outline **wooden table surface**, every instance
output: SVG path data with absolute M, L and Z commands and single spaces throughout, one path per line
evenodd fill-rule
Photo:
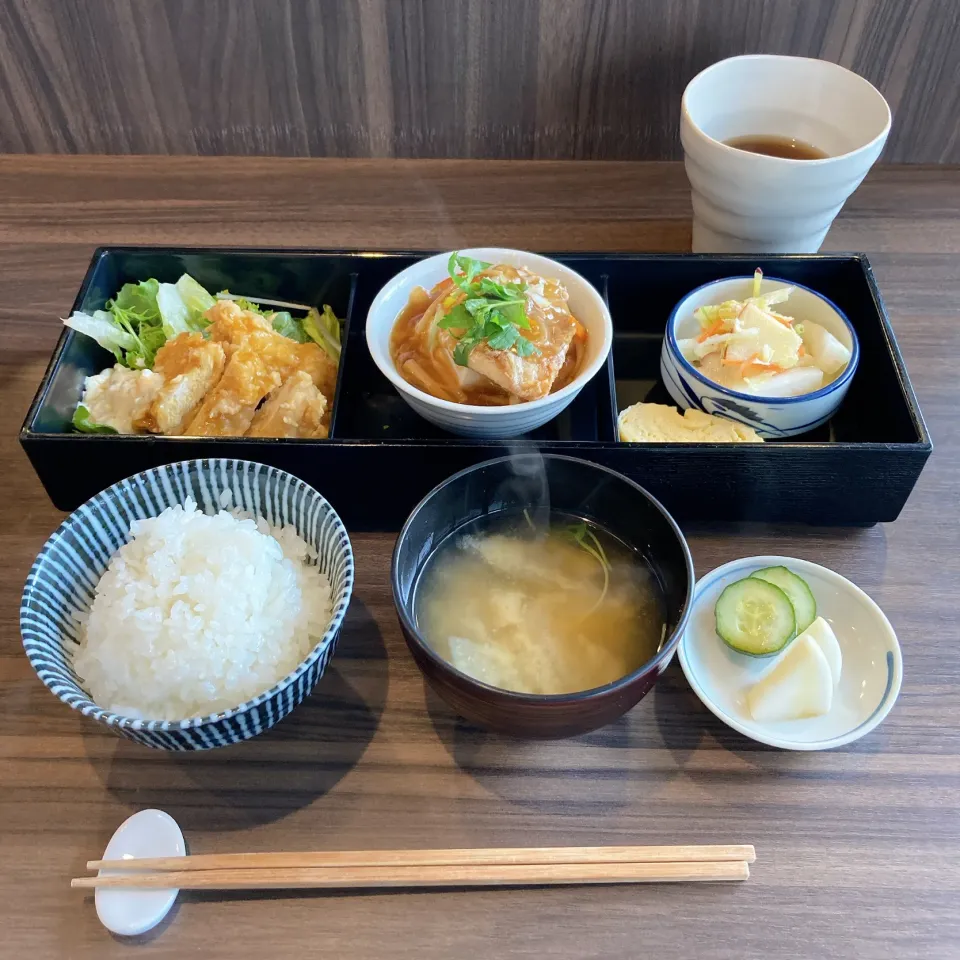
M 883 726 L 852 746 L 820 754 L 784 753 L 748 741 L 716 721 L 691 693 L 676 663 L 648 698 L 615 726 L 555 744 L 510 742 L 459 723 L 425 690 L 395 623 L 388 580 L 392 535 L 356 535 L 357 587 L 338 653 L 314 696 L 279 727 L 244 745 L 205 754 L 168 755 L 119 741 L 59 703 L 36 679 L 21 650 L 17 606 L 27 568 L 62 516 L 50 506 L 15 438 L 94 246 L 105 243 L 278 245 L 432 249 L 486 243 L 546 250 L 681 251 L 690 248 L 689 204 L 682 167 L 673 164 L 440 162 L 0 157 L 0 347 L 3 478 L 0 593 L 0 956 L 42 958 L 172 957 L 550 958 L 943 958 L 960 956 L 960 632 L 958 628 L 960 460 L 960 169 L 880 167 L 856 193 L 828 238 L 827 248 L 870 253 L 936 449 L 898 522 L 857 530 L 717 526 L 688 532 L 698 573 L 740 556 L 773 552 L 816 560 L 855 580 L 884 608 L 901 637 L 905 676 L 900 700 Z M 133 945 L 114 939 L 98 924 L 92 902 L 67 886 L 128 814 L 147 807 L 165 808 L 179 821 L 194 852 L 286 849 L 548 844 L 754 842 L 759 858 L 747 884 L 285 896 L 182 896 L 169 921 Z

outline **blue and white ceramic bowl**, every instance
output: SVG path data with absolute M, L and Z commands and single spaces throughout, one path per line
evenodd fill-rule
M 73 512 L 44 545 L 26 580 L 20 611 L 21 634 L 28 658 L 44 684 L 65 703 L 128 738 L 151 747 L 170 750 L 192 750 L 226 746 L 254 737 L 286 716 L 310 694 L 332 656 L 351 595 L 354 578 L 353 554 L 345 527 L 329 503 L 312 487 L 282 470 L 252 462 L 230 459 L 190 460 L 144 471 L 109 487 Z M 133 520 L 157 516 L 165 509 L 191 498 L 206 512 L 217 512 L 228 490 L 231 506 L 267 520 L 272 525 L 291 525 L 318 552 L 317 564 L 330 580 L 333 612 L 329 627 L 308 656 L 293 672 L 259 695 L 227 711 L 182 721 L 136 719 L 103 709 L 90 698 L 73 670 L 73 655 L 80 641 L 75 613 L 90 607 L 97 584 L 112 556 L 128 539 Z
M 804 286 L 776 278 L 764 277 L 761 292 L 790 284 L 796 288 L 782 311 L 798 321 L 813 321 L 823 326 L 851 351 L 850 362 L 838 378 L 815 392 L 794 397 L 762 398 L 726 388 L 707 378 L 682 356 L 677 342 L 678 338 L 695 336 L 700 327 L 693 313 L 699 307 L 733 299 L 742 300 L 752 294 L 753 276 L 743 276 L 724 279 L 703 285 L 690 293 L 675 306 L 669 317 L 661 353 L 661 376 L 673 400 L 684 410 L 694 408 L 751 426 L 765 439 L 780 439 L 808 432 L 825 423 L 840 406 L 858 365 L 859 345 L 854 329 L 842 311 L 827 298 Z

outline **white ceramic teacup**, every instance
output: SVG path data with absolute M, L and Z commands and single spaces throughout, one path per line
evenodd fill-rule
M 815 59 L 770 55 L 746 55 L 720 61 L 702 71 L 686 86 L 681 106 L 681 139 L 693 194 L 693 252 L 741 252 L 816 253 L 837 213 L 880 155 L 890 128 L 891 112 L 884 98 L 867 80 L 834 63 Z M 821 160 L 788 159 L 749 152 L 726 145 L 725 140 L 752 135 L 787 137 L 809 143 L 829 155 Z

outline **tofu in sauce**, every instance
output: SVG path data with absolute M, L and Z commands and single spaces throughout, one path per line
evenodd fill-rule
M 567 290 L 556 280 L 540 277 L 521 267 L 494 264 L 476 275 L 476 280 L 488 280 L 522 291 L 522 316 L 527 326 L 518 326 L 512 347 L 491 346 L 490 337 L 483 337 L 471 347 L 464 363 L 457 360 L 457 346 L 468 335 L 463 329 L 441 327 L 447 316 L 459 308 L 476 309 L 472 298 L 450 278 L 445 279 L 428 292 L 420 288 L 414 290 L 404 311 L 398 317 L 391 336 L 391 355 L 401 375 L 418 388 L 438 398 L 471 405 L 501 405 L 538 400 L 572 382 L 580 368 L 585 350 L 586 330 L 569 311 Z

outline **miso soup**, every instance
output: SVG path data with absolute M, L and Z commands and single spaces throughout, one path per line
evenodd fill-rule
M 642 555 L 600 528 L 577 518 L 546 511 L 538 521 L 529 512 L 484 518 L 457 531 L 441 544 L 419 577 L 414 596 L 414 613 L 420 634 L 437 654 L 467 675 L 497 688 L 532 694 L 559 694 L 591 689 L 614 681 L 636 670 L 656 655 L 666 636 L 665 604 L 658 578 Z

